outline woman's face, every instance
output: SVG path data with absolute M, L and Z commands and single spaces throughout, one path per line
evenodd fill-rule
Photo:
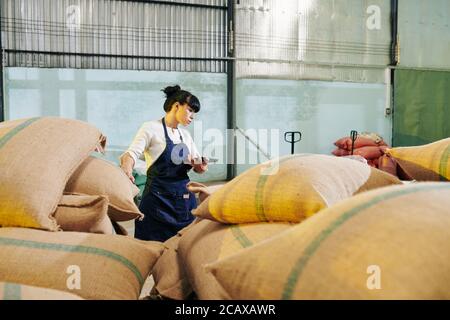
M 194 119 L 194 114 L 195 114 L 194 110 L 190 107 L 188 103 L 182 104 L 184 105 L 179 104 L 178 109 L 176 113 L 176 120 L 181 124 L 185 126 L 188 126 Z

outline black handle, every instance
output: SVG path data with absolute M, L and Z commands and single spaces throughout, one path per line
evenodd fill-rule
M 358 133 L 356 130 L 352 130 L 350 133 L 350 137 L 352 141 L 351 154 L 352 155 L 353 155 L 354 147 L 355 140 L 357 139 Z
M 289 143 L 291 144 L 291 154 L 294 154 L 294 147 L 295 143 L 300 141 L 302 136 L 301 132 L 297 131 L 289 131 L 284 133 L 284 140 Z M 289 141 L 288 138 L 288 137 L 290 137 Z M 298 139 L 296 138 L 298 135 Z

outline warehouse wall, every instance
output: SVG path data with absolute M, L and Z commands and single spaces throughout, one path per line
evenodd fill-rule
M 389 143 L 391 139 L 391 119 L 384 116 L 385 102 L 385 86 L 381 84 L 363 84 L 343 82 L 308 81 L 253 79 L 237 80 L 237 126 L 244 129 L 267 129 L 279 131 L 278 139 L 267 139 L 268 143 L 260 144 L 264 152 L 259 152 L 250 144 L 245 155 L 247 162 L 256 159 L 263 162 L 267 160 L 263 154 L 268 152 L 272 157 L 276 151 L 281 155 L 291 154 L 290 145 L 284 141 L 284 131 L 300 131 L 303 139 L 295 145 L 295 153 L 315 153 L 330 154 L 335 147 L 332 143 L 339 138 L 348 135 L 351 130 L 377 132 Z M 238 163 L 238 174 L 252 165 Z M 256 138 L 263 139 L 266 138 L 257 132 Z
M 214 60 L 207 61 L 172 59 L 164 58 L 226 58 L 226 0 L 168 0 L 164 3 L 137 1 L 96 0 L 0 0 L 2 16 L 2 41 L 5 52 L 5 65 L 15 67 L 40 67 L 103 69 L 154 70 L 201 72 L 225 72 L 225 62 Z M 203 6 L 176 5 L 169 2 L 198 4 Z
M 393 145 L 398 146 L 406 146 L 426 144 L 450 136 L 450 125 L 448 118 L 450 111 L 449 95 L 450 75 L 450 2 L 446 0 L 423 1 L 419 0 L 399 0 L 398 37 L 400 45 L 400 54 L 399 69 L 395 71 L 395 80 L 394 101 L 395 105 L 393 127 Z
M 297 152 L 329 153 L 332 148 L 331 142 L 353 129 L 360 131 L 373 131 L 383 136 L 388 144 L 408 145 L 425 143 L 448 137 L 450 126 L 443 115 L 450 114 L 447 96 L 450 46 L 450 2 L 446 0 L 420 1 L 400 0 L 398 10 L 399 64 L 395 79 L 394 133 L 392 135 L 392 115 L 385 116 L 385 108 L 393 107 L 390 100 L 390 76 L 386 72 L 391 52 L 390 1 L 347 1 L 303 0 L 299 1 L 243 0 L 237 8 L 236 40 L 237 44 L 237 118 L 238 126 L 245 128 L 254 126 L 280 129 L 280 154 L 289 153 L 288 144 L 283 141 L 282 132 L 294 130 L 302 131 L 303 138 L 296 148 Z M 379 8 L 380 19 L 379 28 L 369 29 L 366 24 L 373 13 L 371 6 Z M 251 146 L 245 155 L 251 159 L 254 152 L 264 160 L 263 152 L 256 152 Z M 241 165 L 239 171 L 249 166 Z M 436 69 L 431 71 L 423 68 Z
M 450 137 L 450 125 L 449 121 L 450 109 L 450 72 L 407 70 L 397 70 L 395 77 L 395 97 L 396 101 L 394 119 L 394 134 L 393 145 L 398 146 L 412 146 L 426 144 L 442 139 Z
M 85 120 L 97 126 L 108 137 L 107 160 L 118 162 L 118 157 L 128 146 L 142 122 L 164 116 L 162 105 L 164 101 L 161 89 L 168 84 L 181 83 L 200 98 L 202 109 L 193 125 L 188 127 L 197 144 L 207 155 L 219 157 L 224 162 L 226 138 L 226 76 L 222 74 L 201 73 L 94 70 L 27 68 L 6 68 L 5 79 L 6 120 L 43 115 L 56 116 Z M 385 88 L 383 84 L 362 84 L 341 82 L 250 79 L 237 80 L 237 126 L 247 132 L 263 129 L 268 134 L 267 141 L 262 141 L 265 133 L 257 132 L 256 142 L 261 143 L 261 148 L 273 156 L 290 154 L 290 145 L 283 139 L 284 131 L 302 131 L 303 138 L 295 147 L 296 152 L 320 153 L 329 154 L 332 150 L 334 141 L 352 130 L 377 132 L 390 142 L 390 119 L 384 116 Z M 245 151 L 238 156 L 238 169 L 239 173 L 266 158 L 245 140 Z M 225 180 L 227 167 L 222 163 L 211 165 L 207 175 L 190 175 L 197 181 Z M 211 142 L 217 143 L 217 150 L 211 150 Z M 270 132 L 276 133 L 276 138 L 271 138 Z M 238 132 L 238 140 L 243 137 Z
M 400 46 L 400 58 L 399 65 L 403 67 L 408 67 L 415 68 L 420 67 L 442 69 L 450 70 L 450 2 L 447 0 L 432 0 L 428 1 L 416 0 L 399 0 L 398 17 L 398 30 Z
M 116 163 L 120 154 L 127 148 L 141 124 L 146 121 L 163 117 L 164 94 L 160 90 L 165 86 L 177 83 L 199 97 L 202 107 L 201 112 L 197 114 L 195 123 L 187 128 L 193 136 L 199 148 L 207 148 L 211 141 L 211 129 L 219 130 L 224 134 L 226 127 L 226 75 L 213 73 L 162 72 L 113 70 L 45 69 L 41 68 L 5 68 L 5 76 L 6 120 L 37 116 L 58 116 L 83 120 L 93 124 L 101 130 L 108 138 L 106 158 Z M 224 163 L 211 165 L 209 171 L 204 175 L 191 174 L 194 180 L 201 181 L 225 180 L 226 176 L 226 167 Z M 225 150 L 225 141 L 217 140 L 217 150 Z
M 285 155 L 290 153 L 290 146 L 284 139 L 284 131 L 302 131 L 303 138 L 296 146 L 295 152 L 302 152 L 330 154 L 335 140 L 348 134 L 352 130 L 377 132 L 390 144 L 392 123 L 390 115 L 385 116 L 385 109 L 390 106 L 390 78 L 386 76 L 386 68 L 390 61 L 391 47 L 390 0 L 288 0 L 284 1 L 270 0 L 242 0 L 236 7 L 236 70 L 237 77 L 236 92 L 237 126 L 245 130 L 268 128 L 280 131 L 276 141 L 279 146 L 278 151 L 270 142 L 260 145 L 260 152 L 250 144 L 245 153 L 245 159 L 266 161 L 264 153 Z M 245 170 L 250 164 L 238 164 L 238 172 Z M 264 138 L 254 134 L 252 140 Z
M 330 153 L 333 147 L 332 142 L 353 130 L 377 132 L 391 144 L 392 116 L 385 116 L 385 108 L 390 106 L 390 85 L 385 71 L 390 59 L 390 0 L 282 0 L 241 0 L 236 6 L 236 107 L 238 127 L 246 131 L 254 129 L 278 130 L 278 149 L 274 148 L 270 139 L 260 147 L 271 154 L 281 155 L 290 153 L 289 145 L 283 140 L 284 131 L 301 131 L 304 139 L 296 145 L 296 152 Z M 226 75 L 222 73 L 178 73 L 174 72 L 62 69 L 6 68 L 5 76 L 6 119 L 37 115 L 57 115 L 89 121 L 101 128 L 109 137 L 108 159 L 115 160 L 127 145 L 143 120 L 162 116 L 162 95 L 160 89 L 170 83 L 184 84 L 199 96 L 205 107 L 199 115 L 203 126 L 196 131 L 204 133 L 196 142 L 203 145 L 206 153 L 217 131 L 208 130 L 214 128 L 223 133 L 226 127 Z M 434 68 L 438 70 L 449 68 L 448 54 L 450 50 L 449 3 L 445 0 L 399 0 L 400 68 Z M 156 29 L 137 21 L 134 26 L 144 32 L 171 29 L 171 40 L 164 43 L 162 52 L 169 55 L 179 52 L 201 57 L 224 57 L 223 38 L 208 37 L 220 33 L 224 15 L 209 19 L 204 15 L 203 27 L 210 26 L 206 31 L 186 19 L 181 26 L 174 22 L 170 27 L 156 24 Z M 47 25 L 40 23 L 30 26 L 30 34 L 26 35 L 26 25 L 17 25 L 22 18 L 29 22 L 35 17 L 44 17 L 46 13 L 38 5 L 25 6 L 29 0 L 12 1 L 3 0 L 2 4 L 10 9 L 9 14 L 14 20 L 3 20 L 9 32 L 5 38 L 8 45 L 29 44 L 39 46 L 27 49 L 43 49 L 50 41 L 41 41 L 41 33 L 47 31 Z M 140 65 L 126 58 L 119 64 L 101 64 L 106 68 L 162 69 L 224 71 L 205 64 L 206 68 L 197 68 L 202 62 L 189 64 Z M 248 164 L 239 164 L 238 173 L 252 165 L 255 158 L 259 161 L 265 161 L 263 154 L 246 142 L 243 154 Z M 187 46 L 182 46 L 181 51 L 170 44 L 179 40 L 183 28 L 202 31 L 201 44 L 184 37 Z M 89 16 L 88 2 L 82 1 L 86 19 L 81 28 L 95 28 L 103 24 L 96 15 Z M 197 180 L 216 180 L 225 178 L 225 165 L 213 165 L 207 175 Z M 406 97 L 395 95 L 397 105 L 412 106 L 411 97 L 416 90 L 405 88 Z M 68 35 L 60 18 L 52 30 L 65 39 Z M 374 16 L 372 5 L 379 8 L 379 26 L 369 28 L 368 24 Z M 133 16 L 143 5 L 119 4 L 128 8 Z M 225 6 L 225 1 L 205 0 L 204 4 Z M 126 27 L 128 20 L 120 18 L 114 26 Z M 86 64 L 74 64 L 78 67 L 99 67 L 86 60 Z M 223 137 L 215 142 L 224 147 L 227 141 Z M 99 49 L 91 44 L 78 49 Z M 110 48 L 135 48 L 134 44 Z M 53 14 L 63 17 L 65 12 L 56 10 Z M 404 110 L 393 114 L 408 115 L 410 111 Z M 219 45 L 218 49 L 211 49 L 210 43 Z M 48 6 L 50 0 L 38 0 Z M 180 9 L 183 14 L 189 15 L 187 9 Z M 414 72 L 407 75 L 414 81 Z M 421 102 L 422 109 L 431 109 Z M 447 105 L 440 109 L 448 113 Z M 122 39 L 133 43 L 134 38 Z M 126 54 L 136 54 L 140 51 L 131 51 Z M 102 1 L 109 8 L 109 1 Z M 168 15 L 178 14 L 169 10 Z M 195 137 L 196 128 L 191 127 Z M 256 141 L 262 137 L 255 134 Z
M 378 132 L 390 142 L 390 118 L 384 116 L 386 93 L 384 85 L 384 69 L 389 60 L 390 29 L 389 22 L 389 0 L 360 1 L 318 0 L 314 1 L 282 0 L 241 0 L 236 6 L 236 101 L 237 125 L 245 131 L 255 129 L 278 130 L 277 140 L 280 149 L 271 153 L 269 139 L 267 148 L 272 155 L 290 153 L 289 145 L 283 140 L 284 131 L 302 131 L 303 139 L 296 147 L 296 152 L 331 153 L 333 141 L 353 130 Z M 163 98 L 158 90 L 175 78 L 178 83 L 187 85 L 197 92 L 203 104 L 213 112 L 206 115 L 202 112 L 199 116 L 204 118 L 202 133 L 213 127 L 224 133 L 226 122 L 226 76 L 194 73 L 110 71 L 62 69 L 18 69 L 8 68 L 6 75 L 6 119 L 35 115 L 57 115 L 85 120 L 94 123 L 109 136 L 110 151 L 106 156 L 114 161 L 129 142 L 142 120 L 158 117 Z M 36 45 L 42 50 L 54 40 L 60 50 L 98 53 L 107 42 L 110 36 L 115 42 L 99 53 L 190 55 L 211 58 L 225 56 L 221 27 L 224 16 L 217 15 L 217 10 L 180 8 L 167 11 L 154 11 L 155 16 L 175 17 L 169 26 L 158 20 L 143 21 L 140 17 L 142 10 L 167 10 L 161 6 L 104 1 L 90 9 L 90 2 L 81 0 L 81 29 L 68 32 L 63 22 L 68 1 L 60 4 L 51 12 L 46 13 L 38 4 L 27 5 L 30 0 L 13 1 L 3 0 L 10 16 L 15 19 L 6 20 L 7 34 L 6 41 L 9 46 Z M 73 59 L 76 67 L 158 69 L 157 65 L 141 65 L 132 59 L 124 59 L 120 62 L 106 59 L 91 60 L 87 59 Z M 380 29 L 368 29 L 366 23 L 371 14 L 366 11 L 371 4 L 381 8 Z M 254 164 L 255 149 L 247 142 L 238 162 L 247 162 L 239 167 L 238 172 Z M 225 169 L 224 165 L 213 165 L 205 178 L 210 179 L 224 178 Z M 195 19 L 178 21 L 175 16 L 196 14 L 200 12 L 211 12 L 211 16 L 203 15 L 203 22 L 192 24 Z M 98 28 L 104 24 L 126 33 L 130 22 L 137 34 L 104 34 L 107 29 Z M 95 14 L 99 8 L 118 14 L 120 18 L 102 20 Z M 56 20 L 56 25 L 39 24 L 29 26 L 32 33 L 26 34 L 27 23 L 34 19 L 39 21 Z M 208 143 L 215 134 L 210 132 L 200 140 L 208 152 Z M 68 39 L 80 42 L 80 46 L 64 46 Z M 205 1 L 206 5 L 225 5 L 225 1 Z M 43 33 L 50 32 L 55 38 L 41 39 Z M 162 68 L 179 70 L 172 62 Z M 147 110 L 154 100 L 158 109 Z M 51 0 L 38 0 L 48 7 Z M 203 70 L 219 72 L 223 69 L 208 68 Z M 223 138 L 216 143 L 223 146 L 226 142 Z M 211 91 L 219 93 L 217 97 L 212 98 Z M 165 37 L 159 37 L 163 31 L 168 31 Z M 51 64 L 66 62 L 50 60 Z M 88 30 L 99 30 L 91 35 Z M 259 154 L 258 161 L 266 160 Z M 205 62 L 195 62 L 193 66 Z
M 238 78 L 304 79 L 380 83 L 384 83 L 384 70 L 390 59 L 391 30 L 390 23 L 390 0 L 241 0 L 236 7 L 236 42 L 237 74 Z

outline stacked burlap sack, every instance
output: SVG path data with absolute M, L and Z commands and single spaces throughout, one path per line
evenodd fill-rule
M 69 293 L 61 291 L 56 290 L 37 287 L 24 285 L 15 283 L 0 282 L 0 300 L 83 300 L 79 296 Z
M 377 165 L 379 169 L 396 176 L 402 180 L 431 181 L 449 181 L 450 177 L 450 138 L 444 139 L 420 146 L 400 147 L 391 148 L 387 147 L 378 147 L 384 154 L 378 160 Z
M 103 151 L 107 140 L 95 127 L 81 121 L 51 117 L 42 117 L 9 121 L 0 123 L 0 280 L 8 284 L 3 287 L 4 297 L 40 298 L 49 296 L 62 299 L 75 296 L 87 299 L 137 299 L 144 283 L 156 261 L 162 253 L 162 243 L 139 241 L 116 233 L 125 233 L 118 222 L 141 218 L 142 214 L 136 206 L 133 200 L 138 191 L 118 166 L 90 155 L 96 151 Z M 69 284 L 73 270 L 79 270 L 80 277 L 75 288 Z M 60 296 L 51 290 L 61 291 Z
M 280 234 L 228 257 L 210 263 L 203 267 L 208 275 L 215 280 L 225 294 L 232 299 L 450 299 L 450 182 L 420 182 L 412 184 L 386 187 L 360 194 L 342 201 Z
M 402 180 L 433 181 L 448 181 L 450 174 L 449 162 L 450 152 L 450 138 L 443 139 L 435 142 L 420 146 L 401 147 L 391 148 L 385 143 L 381 137 L 373 133 L 362 133 L 355 139 L 353 155 L 361 156 L 366 159 L 369 165 L 396 176 Z M 331 153 L 336 156 L 350 156 L 352 147 L 352 141 L 350 137 L 344 137 L 333 143 L 338 147 Z
M 380 159 L 384 154 L 385 150 L 388 146 L 380 136 L 374 133 L 359 133 L 353 145 L 353 155 L 361 156 L 367 160 L 367 164 L 375 168 L 379 168 L 379 163 Z M 351 155 L 352 146 L 352 142 L 351 138 L 347 136 L 337 140 L 334 144 L 337 148 L 331 152 L 336 156 L 347 156 Z
M 266 176 L 262 175 L 270 166 L 259 166 L 239 176 L 204 200 L 194 213 L 199 217 L 195 222 L 167 241 L 165 251 L 153 270 L 155 281 L 154 291 L 167 298 L 184 299 L 191 297 L 193 292 L 201 299 L 439 299 L 450 299 L 450 210 L 450 182 L 421 182 L 403 185 L 394 177 L 357 161 L 346 159 L 335 160 L 336 166 L 324 156 L 299 156 L 280 159 L 277 174 Z M 359 178 L 351 177 L 350 172 L 356 173 Z
M 417 181 L 450 181 L 450 138 L 435 141 L 435 142 L 420 146 L 403 147 L 391 148 L 386 150 L 386 157 L 395 162 L 395 166 L 393 168 L 400 177 L 400 173 L 405 176 L 405 180 L 409 180 L 413 179 Z
M 235 257 L 242 257 L 250 249 L 257 248 L 302 225 L 315 215 L 322 215 L 327 209 L 344 200 L 366 191 L 386 186 L 402 184 L 400 180 L 389 174 L 355 160 L 322 155 L 299 154 L 284 157 L 261 164 L 243 173 L 221 187 L 209 196 L 205 197 L 194 213 L 197 217 L 194 223 L 180 231 L 178 235 L 165 242 L 165 250 L 152 271 L 155 282 L 153 293 L 169 299 L 185 299 L 196 296 L 200 299 L 229 299 L 238 298 L 247 299 L 253 296 L 245 294 L 238 296 L 226 286 L 213 270 L 211 266 Z M 280 270 L 277 264 L 282 264 L 286 257 L 297 253 L 297 241 L 291 241 L 288 249 L 281 252 L 266 252 L 274 257 L 263 261 L 257 259 L 258 263 L 272 271 L 267 281 Z M 243 270 L 251 274 L 248 264 L 238 262 L 232 267 L 236 274 Z M 233 285 L 236 292 L 240 291 L 238 280 Z M 251 285 L 259 293 L 257 281 Z M 263 299 L 268 297 L 262 292 Z

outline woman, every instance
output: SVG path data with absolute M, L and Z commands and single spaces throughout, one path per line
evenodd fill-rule
M 139 208 L 146 215 L 142 221 L 135 220 L 135 237 L 144 240 L 164 241 L 175 235 L 178 231 L 192 222 L 194 218 L 190 211 L 197 206 L 194 194 L 188 190 L 186 185 L 189 181 L 188 172 L 192 167 L 196 173 L 204 173 L 207 169 L 207 160 L 201 157 L 188 131 L 183 129 L 179 130 L 179 125 L 187 126 L 194 120 L 194 114 L 200 111 L 200 102 L 195 96 L 176 85 L 162 89 L 166 95 L 164 106 L 166 114 L 162 119 L 147 122 L 142 125 L 129 148 L 121 157 L 121 168 L 134 183 L 132 171 L 137 159 L 144 154 L 147 165 L 147 181 Z

